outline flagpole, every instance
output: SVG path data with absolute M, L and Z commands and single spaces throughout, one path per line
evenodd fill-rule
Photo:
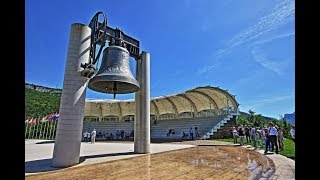
M 25 127 L 25 140 L 27 137 L 28 127 L 29 121 L 28 119 L 27 125 Z
M 53 114 L 51 118 L 50 127 L 49 139 L 51 140 L 52 136 L 52 125 L 54 122 L 53 123 L 55 114 Z
M 49 124 L 50 124 L 49 128 L 49 132 L 48 139 L 52 140 L 51 139 L 51 135 L 52 127 L 52 119 Z
M 53 124 L 53 128 L 52 139 L 56 138 L 55 137 L 56 125 L 56 121 L 58 120 L 55 120 Z
M 49 138 L 51 141 L 52 131 L 52 126 L 53 122 L 51 120 L 50 125 Z
M 35 138 L 34 137 L 34 132 L 35 126 L 34 128 L 35 124 L 32 124 L 33 129 L 32 134 L 32 138 L 31 139 Z
M 41 122 L 40 131 L 39 137 L 40 135 L 39 139 L 43 138 L 42 137 L 42 130 L 43 122 Z
M 31 127 L 32 124 L 31 124 L 30 124 L 28 132 L 28 139 L 30 139 L 30 134 L 32 133 L 30 133 L 32 126 Z M 28 125 L 31 120 L 31 123 L 32 123 L 33 119 L 33 118 L 28 122 Z
M 55 140 L 57 129 L 58 120 L 57 118 L 55 125 L 54 138 Z
M 39 136 L 38 135 L 39 121 L 39 119 L 37 119 L 36 122 L 37 126 L 36 131 L 36 138 L 37 140 Z
M 51 113 L 48 117 L 48 123 L 47 121 L 48 125 L 47 123 L 47 128 L 46 131 L 47 129 L 46 134 L 46 139 L 50 139 L 49 129 L 50 121 L 51 117 L 52 119 L 52 115 Z M 48 135 L 49 133 L 49 137 Z
M 48 133 L 49 123 L 50 121 L 49 120 L 45 123 L 47 124 L 46 131 L 46 138 L 45 138 L 47 141 Z
M 46 131 L 47 121 L 44 122 L 43 133 L 43 139 L 46 139 Z

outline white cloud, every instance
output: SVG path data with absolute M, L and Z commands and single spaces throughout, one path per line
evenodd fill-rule
M 295 13 L 294 1 L 290 0 L 287 0 L 280 3 L 273 9 L 271 13 L 264 16 L 259 19 L 257 23 L 244 30 L 231 39 L 228 44 L 231 45 L 225 50 L 231 50 L 236 47 L 246 42 L 248 42 L 256 39 L 264 34 L 273 30 L 288 22 L 289 22 L 290 18 L 289 17 Z
M 206 66 L 202 66 L 204 67 L 198 69 L 197 73 L 199 74 L 203 74 L 214 69 L 216 66 L 217 65 L 210 65 Z
M 278 28 L 294 19 L 290 18 L 295 12 L 295 5 L 293 0 L 285 0 L 276 5 L 276 7 L 268 14 L 262 17 L 253 25 L 245 29 L 236 35 L 230 40 L 226 44 L 227 48 L 222 48 L 217 50 L 214 54 L 212 59 L 215 59 L 215 65 L 207 66 L 200 68 L 198 71 L 200 74 L 208 72 L 212 70 L 211 66 L 219 66 L 221 57 L 231 54 L 233 49 L 237 47 L 242 44 L 250 42 L 254 44 L 260 44 L 268 42 L 278 38 L 288 37 L 295 34 L 289 33 L 291 34 L 280 35 L 273 37 L 269 39 L 257 41 L 258 38 L 267 33 Z M 259 62 L 265 67 L 269 68 L 278 73 L 282 72 L 277 69 L 277 65 L 271 63 L 260 58 Z M 251 42 L 255 40 L 255 42 Z
M 286 38 L 292 36 L 296 35 L 295 34 L 294 32 L 292 33 L 288 33 L 274 36 L 270 38 L 264 39 L 259 41 L 255 41 L 252 45 L 258 45 L 263 44 L 279 39 Z
M 243 109 L 253 109 L 251 110 L 257 109 L 263 107 L 261 108 L 268 106 L 273 105 L 271 104 L 276 104 L 282 101 L 285 101 L 290 99 L 294 99 L 294 92 L 292 91 L 286 94 L 276 95 L 265 95 L 258 97 L 256 97 L 256 100 L 250 101 L 240 105 L 240 108 Z
M 282 73 L 281 69 L 280 68 L 280 63 L 277 63 L 273 61 L 268 60 L 266 54 L 262 51 L 257 48 L 256 48 L 251 51 L 251 52 L 255 61 L 257 62 L 265 68 L 266 68 L 278 74 L 279 75 L 283 74 Z

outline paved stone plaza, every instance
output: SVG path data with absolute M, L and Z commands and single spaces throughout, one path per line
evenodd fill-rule
M 109 161 L 114 163 L 119 161 L 113 161 L 137 156 L 145 156 L 142 154 L 137 154 L 133 153 L 133 142 L 116 142 L 104 143 L 98 142 L 94 144 L 86 143 L 81 144 L 80 162 L 78 165 L 63 169 L 70 169 L 86 165 Z M 59 169 L 51 167 L 51 161 L 54 143 L 52 141 L 30 140 L 25 140 L 25 174 L 28 175 L 57 170 Z M 208 146 L 223 147 L 238 146 L 234 148 L 241 148 L 249 150 L 253 150 L 252 148 L 245 146 L 239 147 L 241 146 L 230 143 L 216 141 L 186 141 L 182 142 L 162 143 L 157 144 L 153 143 L 151 145 L 151 154 L 167 151 L 182 149 L 186 149 L 197 146 Z M 262 179 L 279 179 L 295 179 L 295 161 L 278 154 L 269 154 L 266 156 L 273 161 L 275 170 L 269 178 L 259 178 Z M 266 157 L 263 154 L 263 150 L 256 150 L 256 152 L 261 154 L 261 157 Z
M 74 167 L 82 166 L 84 165 L 115 160 L 138 156 L 143 155 L 134 153 L 134 149 L 133 142 L 105 143 L 96 142 L 94 144 L 82 142 L 81 146 L 80 159 L 80 163 Z M 25 175 L 31 174 L 51 171 L 61 169 L 59 168 L 55 168 L 51 166 L 52 160 L 52 156 L 54 143 L 53 141 L 33 140 L 25 140 Z M 151 144 L 151 153 L 155 153 L 174 150 L 187 148 L 194 147 L 194 145 L 181 144 Z

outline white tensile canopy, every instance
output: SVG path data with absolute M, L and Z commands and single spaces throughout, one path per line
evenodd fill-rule
M 178 117 L 182 114 L 190 113 L 196 116 L 200 116 L 205 112 L 213 112 L 214 114 L 218 114 L 222 111 L 227 110 L 235 112 L 237 111 L 239 105 L 237 101 L 235 100 L 235 96 L 231 94 L 226 90 L 221 89 L 218 87 L 205 86 L 203 87 L 197 87 L 193 89 L 189 90 L 182 93 L 165 96 L 161 96 L 153 98 L 151 98 L 150 110 L 150 114 L 154 116 L 157 119 L 161 118 L 162 115 L 171 114 L 176 117 Z M 129 115 L 134 116 L 135 112 L 135 100 L 121 100 L 99 99 L 94 100 L 86 100 L 85 105 L 85 109 L 84 116 L 97 117 L 115 116 L 120 118 Z

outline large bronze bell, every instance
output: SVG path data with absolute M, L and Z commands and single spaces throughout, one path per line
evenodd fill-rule
M 88 88 L 95 91 L 105 93 L 114 94 L 114 99 L 116 94 L 123 94 L 135 92 L 139 90 L 140 86 L 138 81 L 134 77 L 130 69 L 129 62 L 129 54 L 128 50 L 122 47 L 118 46 L 109 46 L 104 50 L 101 65 L 99 70 L 95 76 L 89 80 Z

